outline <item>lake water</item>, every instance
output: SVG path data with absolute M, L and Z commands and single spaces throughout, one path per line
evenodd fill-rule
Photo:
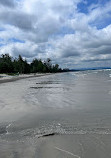
M 29 157 L 41 158 L 44 157 L 62 157 L 93 158 L 110 158 L 111 154 L 110 150 L 111 146 L 110 139 L 111 141 L 111 70 L 95 70 L 91 71 L 70 72 L 45 76 L 43 77 L 26 79 L 17 81 L 12 83 L 1 84 L 0 87 L 2 93 L 0 97 L 1 104 L 0 108 L 1 108 L 0 118 L 1 122 L 0 131 L 0 152 L 1 158 L 8 157 L 24 157 L 22 158 Z M 49 135 L 53 133 L 53 136 Z M 48 135 L 48 137 L 42 137 Z

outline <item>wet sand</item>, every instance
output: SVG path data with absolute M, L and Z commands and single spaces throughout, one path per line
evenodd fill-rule
M 77 158 L 111 158 L 111 151 L 110 153 L 111 145 L 110 141 L 111 139 L 111 99 L 110 95 L 111 89 L 110 84 L 110 72 L 95 72 L 93 75 L 92 72 L 86 73 L 82 73 L 80 72 L 76 74 L 66 74 L 68 73 L 45 76 L 42 76 L 38 78 L 27 78 L 23 80 L 19 80 L 15 82 L 9 82 L 0 84 L 0 158 L 58 158 L 56 157 L 65 158 L 65 157 L 70 158 L 74 157 Z
M 13 140 L 14 141 L 8 140 L 0 140 L 0 157 L 3 158 L 22 158 L 20 157 L 25 158 L 50 158 L 48 157 L 55 158 L 59 157 L 61 158 L 65 158 L 63 157 L 70 158 L 74 157 L 77 158 L 110 158 L 111 156 L 111 151 L 110 153 L 111 145 L 110 141 L 111 139 L 111 135 L 104 135 L 92 134 L 88 134 L 82 135 L 76 134 L 74 135 L 57 135 L 49 137 L 37 138 L 36 137 L 32 138 L 25 138 L 22 140 L 18 140 L 17 142 Z
M 64 157 L 73 158 L 71 157 L 80 158 L 107 158 L 105 157 L 109 158 L 111 157 L 110 148 L 111 148 L 111 144 L 110 142 L 111 136 L 107 135 L 108 136 L 100 135 L 91 135 L 93 134 L 77 135 L 78 134 L 70 136 L 72 135 L 57 136 L 50 138 L 46 138 L 43 143 L 42 148 L 40 148 L 40 155 L 37 156 L 40 157 L 44 157 L 46 156 L 47 158 L 50 157 L 56 158 L 57 157 Z

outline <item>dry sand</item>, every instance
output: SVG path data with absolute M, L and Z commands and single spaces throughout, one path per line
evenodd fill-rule
M 51 74 L 49 73 L 37 73 L 35 74 L 23 74 L 16 76 L 11 76 L 4 74 L 0 74 L 0 84 L 3 83 L 9 82 L 13 82 L 18 80 L 23 79 L 35 77 L 39 77 Z

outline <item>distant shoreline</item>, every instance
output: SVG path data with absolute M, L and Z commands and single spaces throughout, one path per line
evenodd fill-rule
M 86 68 L 74 69 L 70 69 L 68 70 L 72 72 L 75 71 L 73 72 L 78 71 L 82 71 L 95 70 L 108 70 L 106 69 L 111 70 L 111 67 L 96 67 L 94 68 Z
M 40 74 L 35 74 L 23 75 L 25 74 L 17 76 L 12 76 L 11 79 L 9 75 L 9 78 L 7 75 L 5 79 L 5 77 L 1 78 L 0 79 L 0 84 L 9 82 L 13 82 L 19 80 L 28 78 L 39 77 L 49 75 L 51 75 L 51 73 L 44 73 Z M 52 72 L 52 74 L 53 74 L 53 73 Z

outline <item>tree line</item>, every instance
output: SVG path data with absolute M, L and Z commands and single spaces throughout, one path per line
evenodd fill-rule
M 20 54 L 18 58 L 14 58 L 12 57 L 8 54 L 2 54 L 0 57 L 0 73 L 18 73 L 22 74 L 35 73 L 39 72 L 40 73 L 49 73 L 64 72 L 69 70 L 67 69 L 63 69 L 59 68 L 59 65 L 58 64 L 52 65 L 51 60 L 49 57 L 46 61 L 43 61 L 40 59 L 35 58 L 31 63 L 28 63 L 26 59 L 24 60 Z

